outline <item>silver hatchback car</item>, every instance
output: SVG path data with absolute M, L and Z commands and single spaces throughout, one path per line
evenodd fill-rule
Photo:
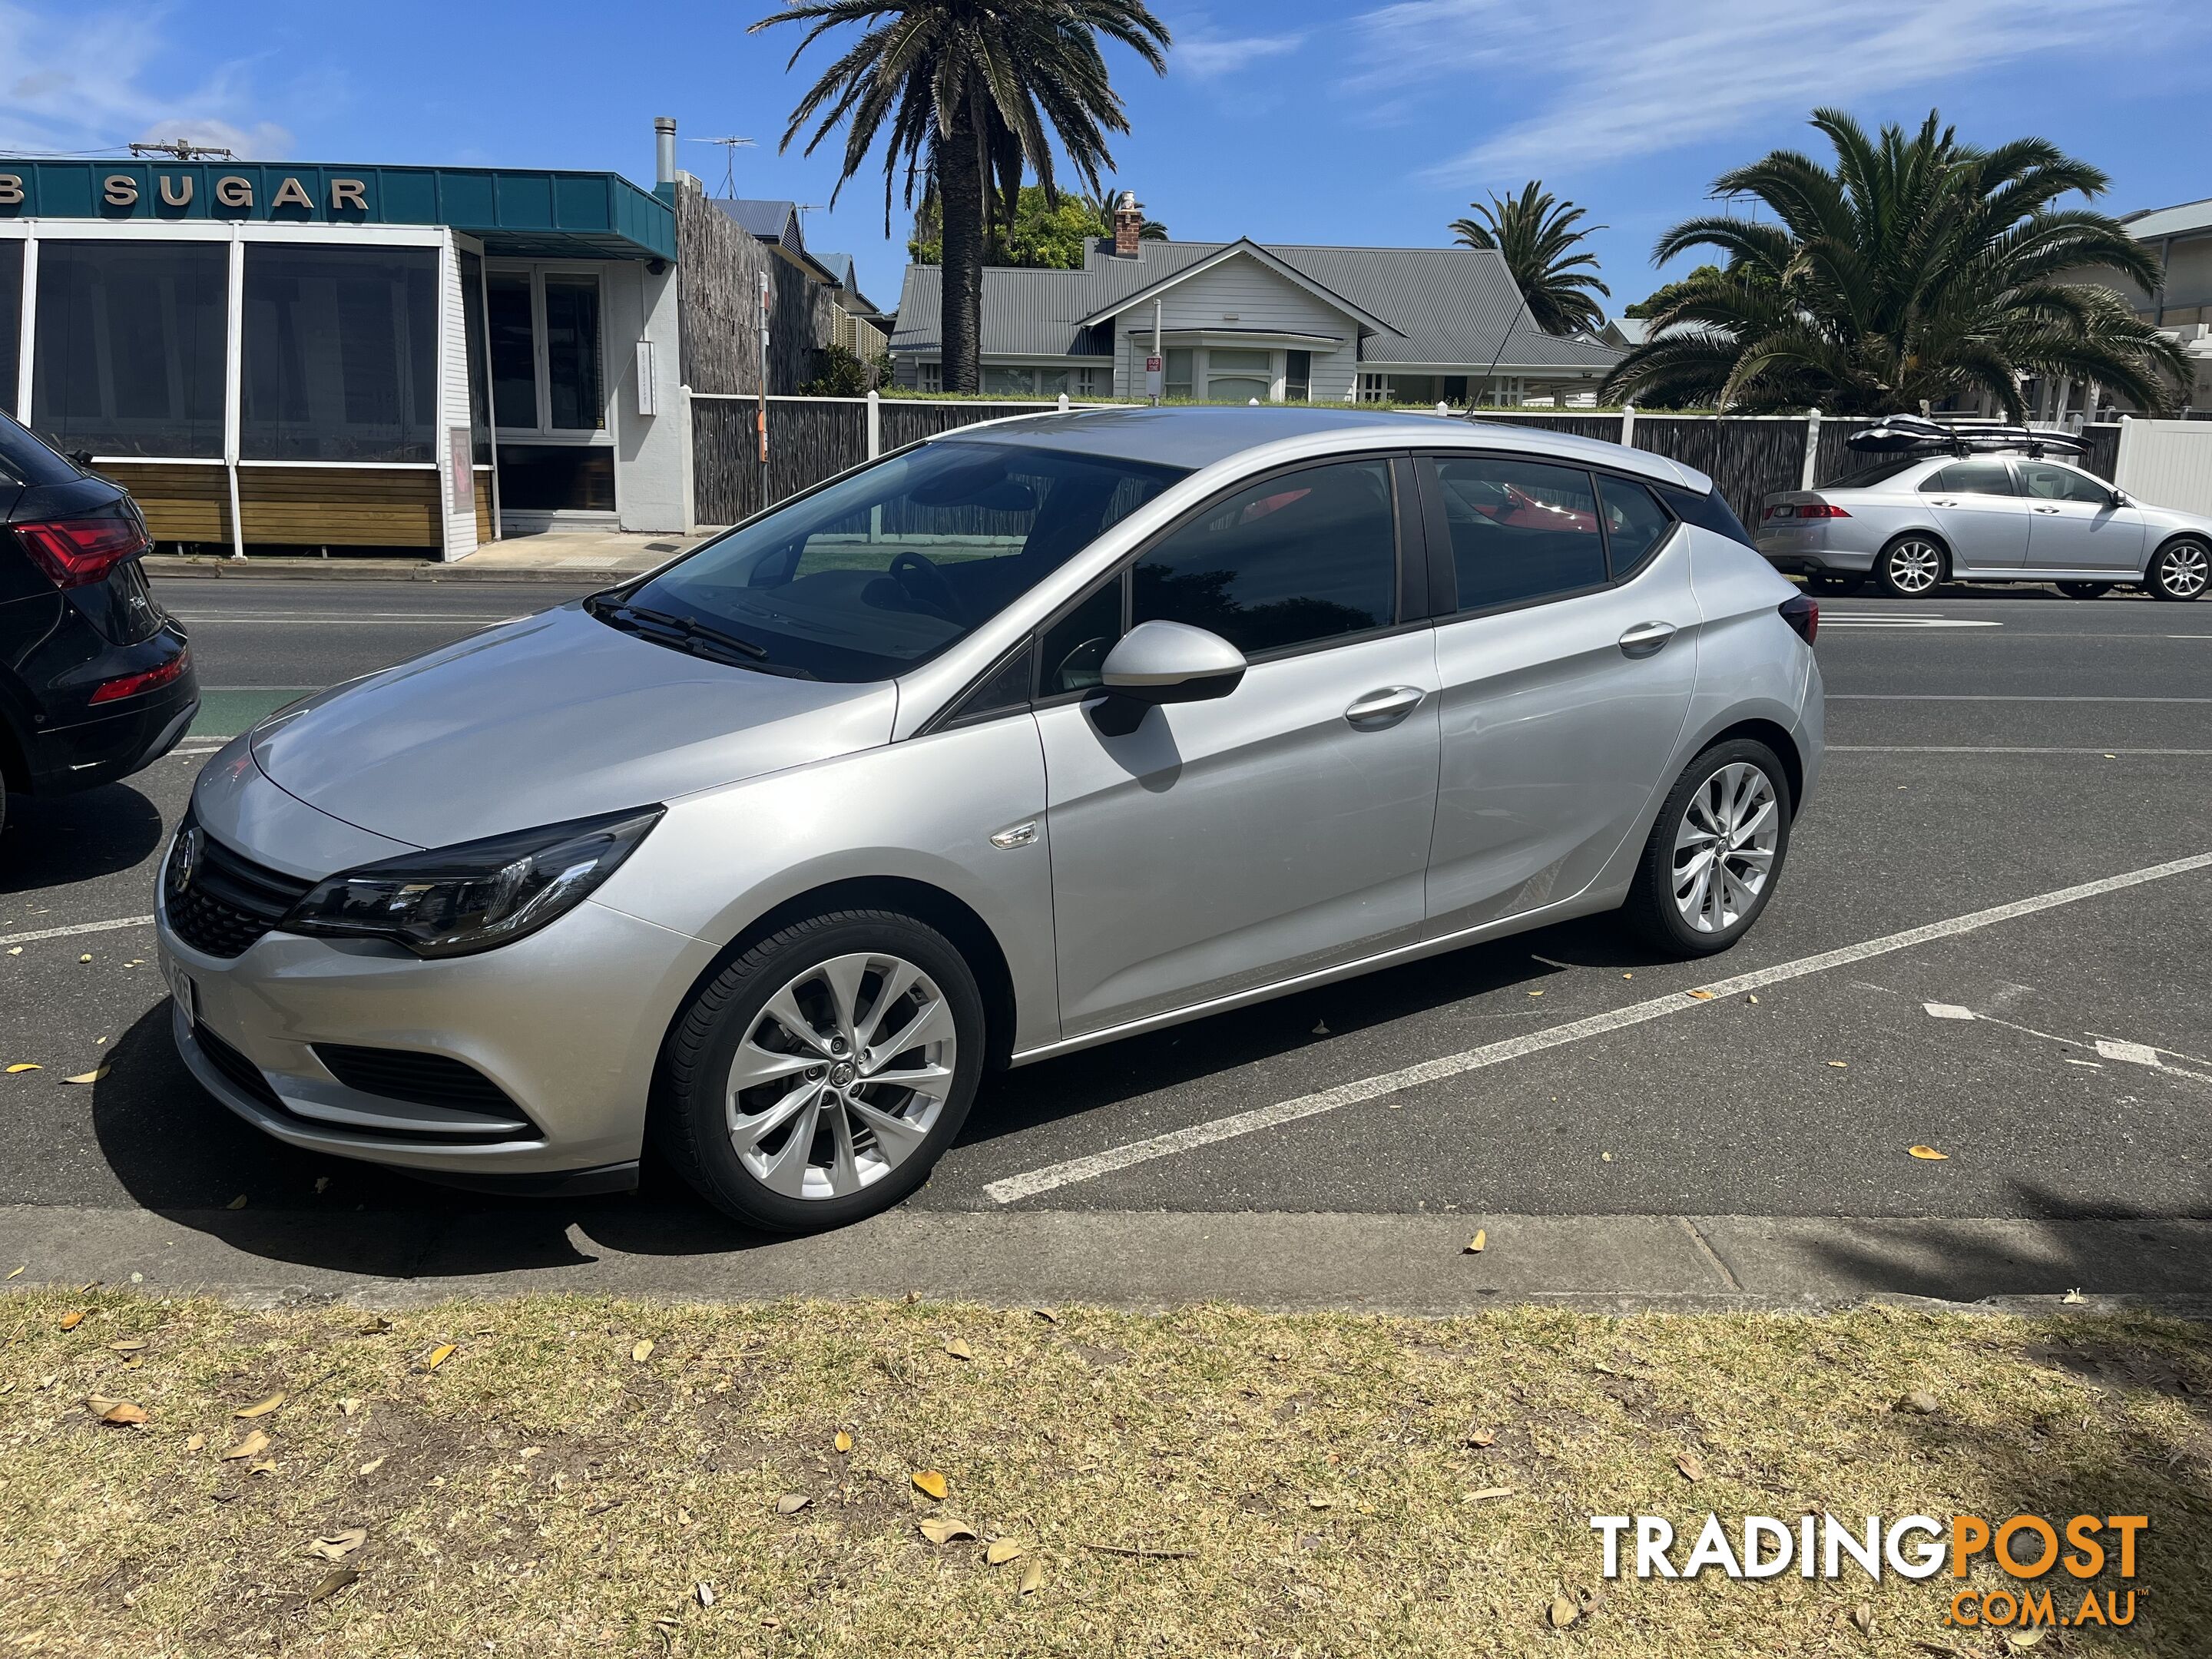
M 1734 945 L 1769 902 L 1822 750 L 1815 608 L 1760 560 L 1705 477 L 1651 453 L 1524 430 L 1364 410 L 1101 410 L 968 427 L 837 477 L 644 577 L 327 692 L 275 714 L 208 762 L 161 875 L 158 929 L 180 1053 L 199 1081 L 236 1112 L 287 1143 L 465 1183 L 570 1193 L 629 1185 L 648 1137 L 711 1200 L 750 1224 L 791 1231 L 851 1221 L 910 1194 L 955 1135 L 988 1067 L 1023 1063 L 1578 915 L 1620 908 L 1663 951 L 1692 956 Z

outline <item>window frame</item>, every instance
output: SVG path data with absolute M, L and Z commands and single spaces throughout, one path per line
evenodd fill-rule
M 1420 488 L 1428 556 L 1428 591 L 1435 623 L 1438 627 L 1564 601 L 1615 589 L 1638 579 L 1673 542 L 1684 520 L 1656 486 L 1634 472 L 1520 452 L 1451 449 L 1418 451 L 1413 458 Z M 1604 581 L 1462 611 L 1457 609 L 1456 573 L 1437 462 L 1443 460 L 1483 460 L 1550 465 L 1583 473 L 1590 482 L 1601 555 L 1608 575 Z M 1669 524 L 1640 560 L 1625 570 L 1616 569 L 1596 481 L 1601 477 L 1642 486 Z
M 2002 454 L 1985 456 L 1955 457 L 1948 459 L 1934 471 L 1923 476 L 1913 487 L 1914 493 L 1923 495 L 1952 494 L 1965 495 L 1987 495 L 1991 499 L 2026 499 L 2022 478 L 2014 458 Z M 2012 488 L 2004 496 L 1949 486 L 1934 487 L 1936 482 L 1956 468 L 1984 461 L 1994 461 L 2004 472 Z
M 613 447 L 617 444 L 617 389 L 620 378 L 608 353 L 609 306 L 607 273 L 600 261 L 526 260 L 485 256 L 483 267 L 487 283 L 492 276 L 525 276 L 529 283 L 537 426 L 526 428 L 499 423 L 495 388 L 486 381 L 494 446 Z M 545 278 L 549 275 L 590 277 L 597 289 L 601 422 L 594 428 L 557 428 L 551 425 L 553 396 Z

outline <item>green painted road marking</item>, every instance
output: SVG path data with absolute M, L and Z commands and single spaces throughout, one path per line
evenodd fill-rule
M 312 693 L 313 688 L 254 689 L 204 691 L 198 712 L 186 736 L 192 738 L 234 735 L 246 730 L 269 714 Z

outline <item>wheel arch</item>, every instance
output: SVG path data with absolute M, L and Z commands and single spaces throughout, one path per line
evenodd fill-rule
M 1761 718 L 1749 718 L 1735 722 L 1710 735 L 1699 747 L 1698 752 L 1733 739 L 1746 738 L 1760 742 L 1774 752 L 1784 768 L 1790 795 L 1792 821 L 1800 809 L 1804 797 L 1804 759 L 1791 732 L 1777 722 Z
M 2147 585 L 2152 579 L 2152 572 L 2161 557 L 2176 544 L 2185 542 L 2193 543 L 2206 549 L 2209 554 L 2212 554 L 2212 536 L 2197 531 L 2185 529 L 2173 532 L 2166 535 L 2154 546 L 2147 556 L 2141 579 Z
M 1872 575 L 1891 548 L 1899 542 L 1909 538 L 1924 539 L 1935 544 L 1942 556 L 1945 577 L 1948 578 L 1954 573 L 1956 565 L 1955 551 L 1943 532 L 1931 526 L 1910 525 L 1892 533 L 1883 539 L 1875 556 L 1875 564 L 1868 574 Z

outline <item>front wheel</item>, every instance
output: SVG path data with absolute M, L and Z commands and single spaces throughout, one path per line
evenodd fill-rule
M 2147 585 L 2156 598 L 2172 601 L 2193 601 L 2204 592 L 2212 573 L 2212 550 L 2203 542 L 2184 538 L 2171 543 L 2159 551 L 2147 575 Z
M 1916 533 L 1899 537 L 1884 547 L 1875 562 L 1874 573 L 1879 586 L 1892 597 L 1914 599 L 1930 596 L 1943 580 L 1945 570 L 1945 550 L 1931 538 Z
M 952 944 L 921 921 L 893 911 L 854 910 L 826 914 L 787 926 L 752 945 L 695 997 L 666 1042 L 651 1122 L 656 1141 L 679 1173 L 709 1200 L 741 1222 L 775 1232 L 799 1232 L 845 1224 L 891 1207 L 920 1187 L 963 1121 L 985 1064 L 986 1036 L 982 1000 L 968 964 Z
M 2100 582 L 2062 581 L 2056 584 L 2059 592 L 2067 598 L 2078 600 L 2089 600 L 2100 598 L 2110 591 L 2115 584 Z
M 1650 835 L 1624 909 L 1627 921 L 1648 942 L 1671 955 L 1691 957 L 1726 951 L 1747 933 L 1769 900 L 1788 851 L 1792 806 L 1788 777 L 1772 750 L 1755 739 L 1730 739 L 1706 749 L 1686 769 L 1666 799 Z

